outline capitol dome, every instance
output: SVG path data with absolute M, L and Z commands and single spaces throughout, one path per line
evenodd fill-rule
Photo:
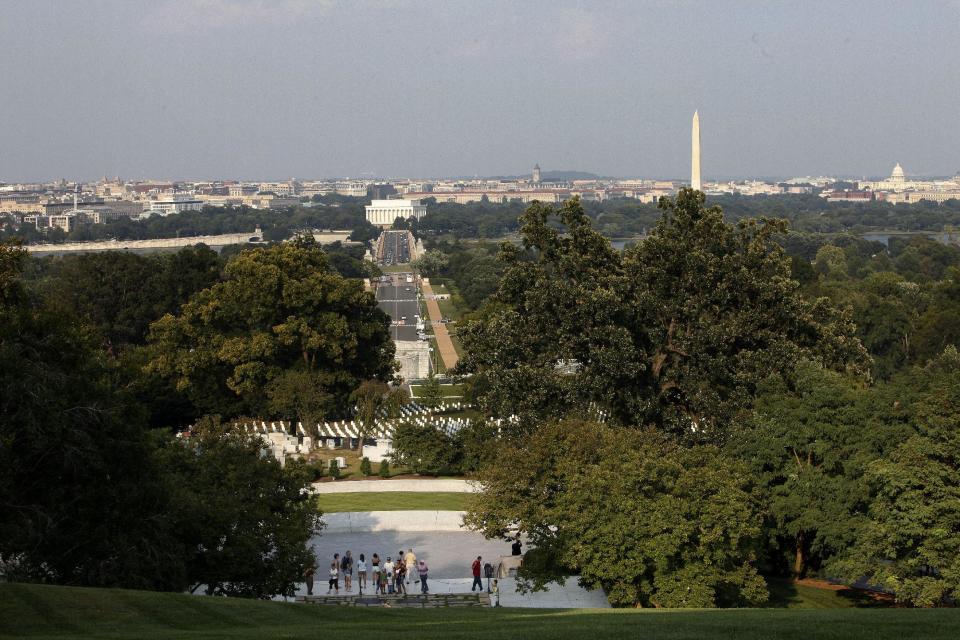
M 904 181 L 905 177 L 904 172 L 900 164 L 897 163 L 894 168 L 890 177 L 891 181 L 896 181 L 900 182 Z

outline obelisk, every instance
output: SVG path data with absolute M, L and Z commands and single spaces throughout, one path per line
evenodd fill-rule
M 691 175 L 691 188 L 695 190 L 701 190 L 701 162 L 700 135 L 700 127 L 698 111 L 694 112 L 692 124 L 692 142 Z

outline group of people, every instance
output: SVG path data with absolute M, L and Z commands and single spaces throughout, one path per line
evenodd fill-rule
M 340 553 L 335 553 L 329 568 L 328 594 L 333 593 L 339 594 L 341 575 L 345 592 L 352 592 L 354 571 L 357 575 L 359 591 L 372 590 L 374 594 L 385 594 L 390 593 L 407 594 L 409 584 L 420 584 L 420 593 L 429 594 L 428 581 L 428 566 L 424 560 L 418 560 L 412 548 L 405 553 L 399 550 L 395 559 L 389 556 L 383 561 L 378 553 L 374 553 L 368 562 L 363 553 L 355 561 L 349 549 L 341 559 Z M 308 595 L 312 595 L 316 567 L 308 566 L 304 574 Z M 368 570 L 370 579 L 368 583 Z
M 366 590 L 375 594 L 407 594 L 409 585 L 420 584 L 420 593 L 428 595 L 428 565 L 423 559 L 418 560 L 412 548 L 405 553 L 401 549 L 395 557 L 389 556 L 384 560 L 375 552 L 368 562 L 364 554 L 360 554 L 356 561 L 348 549 L 342 558 L 339 553 L 335 553 L 329 567 L 329 584 L 327 594 L 335 593 L 339 596 L 341 576 L 346 593 L 352 592 L 354 572 L 357 574 L 359 591 Z M 487 577 L 486 591 L 494 596 L 494 606 L 499 606 L 499 582 L 494 578 L 494 566 L 488 562 L 484 564 L 481 555 L 471 565 L 473 580 L 471 591 L 484 589 L 482 577 Z M 316 568 L 312 564 L 305 569 L 304 576 L 308 595 L 313 595 L 313 591 Z M 522 544 L 518 535 L 511 545 L 512 555 L 519 556 L 522 552 Z

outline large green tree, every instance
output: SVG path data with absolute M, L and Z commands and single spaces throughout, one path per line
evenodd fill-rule
M 249 415 L 299 418 L 305 422 L 348 410 L 349 396 L 362 380 L 392 378 L 394 349 L 388 333 L 389 319 L 377 306 L 373 296 L 359 281 L 345 279 L 330 268 L 325 254 L 310 243 L 293 243 L 245 251 L 225 265 L 224 280 L 192 297 L 176 316 L 169 314 L 151 325 L 153 357 L 148 369 L 171 381 L 188 395 L 201 411 L 229 416 Z
M 192 590 L 203 587 L 208 594 L 264 598 L 279 594 L 292 597 L 305 568 L 316 563 L 308 544 L 310 537 L 321 530 L 320 514 L 308 489 L 312 477 L 302 465 L 293 464 L 284 468 L 270 456 L 263 456 L 263 441 L 222 427 L 216 420 L 204 419 L 195 426 L 189 438 L 165 441 L 158 454 L 163 479 L 170 497 L 169 515 L 177 525 L 173 542 L 185 564 L 186 584 Z
M 871 462 L 866 469 L 866 478 L 873 495 L 868 522 L 861 530 L 857 540 L 831 568 L 851 580 L 863 578 L 895 594 L 899 601 L 918 606 L 939 606 L 956 603 L 960 595 L 960 419 L 956 411 L 960 399 L 960 353 L 950 346 L 940 358 L 928 365 L 912 382 L 913 390 L 921 386 L 924 391 L 911 401 L 910 412 L 917 431 L 886 455 Z
M 522 217 L 523 250 L 505 245 L 501 255 L 507 266 L 494 300 L 501 304 L 484 318 L 467 324 L 458 331 L 466 352 L 460 369 L 476 375 L 475 396 L 487 411 L 501 418 L 516 414 L 527 428 L 542 419 L 600 410 L 617 424 L 652 425 L 697 441 L 722 442 L 731 418 L 748 406 L 758 383 L 773 373 L 788 373 L 801 358 L 814 358 L 829 367 L 864 368 L 867 359 L 849 318 L 824 300 L 805 300 L 791 276 L 790 262 L 773 239 L 786 228 L 782 222 L 745 220 L 733 225 L 725 222 L 719 207 L 705 207 L 703 193 L 682 189 L 675 200 L 661 199 L 662 218 L 647 240 L 621 253 L 593 229 L 578 199 L 568 201 L 558 209 L 535 202 Z
M 535 550 L 528 552 L 520 575 L 536 587 L 567 574 L 579 574 L 585 587 L 605 589 L 612 604 L 623 606 L 706 607 L 762 604 L 768 598 L 765 583 L 755 567 L 754 545 L 760 535 L 760 519 L 750 476 L 745 465 L 724 457 L 719 449 L 709 445 L 685 447 L 654 431 L 624 430 L 597 423 L 569 420 L 542 426 L 522 445 L 505 441 L 496 452 L 495 463 L 482 470 L 479 477 L 485 488 L 470 508 L 465 521 L 490 537 L 506 536 L 517 529 L 526 534 Z
M 910 435 L 904 411 L 893 407 L 897 395 L 892 390 L 867 386 L 862 380 L 827 370 L 810 362 L 802 362 L 791 384 L 773 376 L 760 386 L 753 414 L 738 423 L 726 449 L 748 465 L 762 494 L 769 535 L 767 561 L 775 571 L 789 570 L 799 578 L 809 570 L 816 571 L 855 542 L 866 519 L 871 496 L 862 474 L 870 463 Z
M 177 588 L 181 583 L 180 562 L 168 543 L 167 533 L 171 527 L 150 446 L 137 413 L 130 408 L 127 398 L 113 389 L 111 367 L 100 348 L 96 333 L 83 327 L 73 315 L 48 308 L 28 296 L 19 278 L 27 254 L 18 248 L 0 245 L 0 562 L 8 579 L 83 585 L 146 588 Z

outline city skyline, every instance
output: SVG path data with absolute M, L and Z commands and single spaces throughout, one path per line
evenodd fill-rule
M 711 123 L 703 138 L 703 180 L 800 176 L 883 177 L 897 161 L 913 176 L 953 176 L 960 168 L 960 130 L 954 124 L 960 57 L 953 38 L 960 21 L 960 3 L 765 3 L 762 13 L 751 3 L 528 3 L 485 2 L 469 6 L 411 2 L 367 3 L 237 0 L 167 0 L 155 3 L 102 1 L 64 3 L 7 1 L 0 32 L 6 48 L 0 66 L 7 90 L 0 107 L 0 179 L 9 181 L 92 180 L 104 175 L 142 178 L 243 180 L 324 177 L 460 177 L 528 174 L 531 165 L 617 177 L 684 178 L 690 171 L 686 141 L 690 114 L 697 108 Z

